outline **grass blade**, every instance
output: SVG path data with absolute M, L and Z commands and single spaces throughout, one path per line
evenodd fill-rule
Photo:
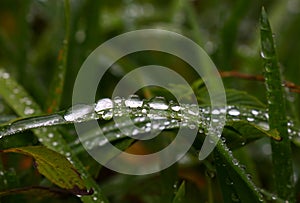
M 272 32 L 268 18 L 266 12 L 263 7 L 260 20 L 261 46 L 262 50 L 261 55 L 263 59 L 264 63 L 265 75 L 265 83 L 267 88 L 267 92 L 269 113 L 269 123 L 270 129 L 277 129 L 277 130 L 282 138 L 282 142 L 275 142 L 271 139 L 272 151 L 272 158 L 274 174 L 275 187 L 279 197 L 287 200 L 291 202 L 295 202 L 294 187 L 294 183 L 292 159 L 292 155 L 289 137 L 288 132 L 286 111 L 285 100 L 282 85 L 282 81 L 278 62 L 275 49 Z
M 224 202 L 243 202 L 247 203 L 260 202 L 264 202 L 263 198 L 258 189 L 244 169 L 242 168 L 237 159 L 233 157 L 232 152 L 228 149 L 226 145 L 223 141 L 219 141 L 216 149 L 214 153 L 217 167 L 217 175 L 220 179 L 220 183 L 223 195 Z
M 47 113 L 52 113 L 58 111 L 61 100 L 63 90 L 66 71 L 67 67 L 68 55 L 69 46 L 70 30 L 70 0 L 64 0 L 65 12 L 65 36 L 63 42 L 63 46 L 61 50 L 59 51 L 58 60 L 58 65 L 51 85 L 50 90 L 47 107 Z

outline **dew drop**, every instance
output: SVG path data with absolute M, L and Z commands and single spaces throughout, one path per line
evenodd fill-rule
M 53 133 L 49 133 L 48 136 L 49 138 L 53 138 L 54 136 L 54 134 Z
M 33 109 L 29 107 L 25 107 L 24 112 L 25 115 L 30 115 L 34 113 L 35 112 L 34 109 Z
M 148 103 L 150 108 L 152 109 L 159 110 L 164 110 L 168 109 L 168 105 L 166 103 L 165 99 L 162 97 L 156 97 L 153 99 Z
M 125 105 L 130 108 L 137 108 L 142 107 L 143 103 L 142 99 L 141 101 L 140 98 L 136 95 L 132 95 L 126 100 L 125 101 Z
M 95 110 L 97 113 L 101 113 L 101 111 L 103 111 L 108 110 L 113 108 L 113 102 L 112 100 L 108 98 L 103 98 L 105 99 L 101 99 L 96 103 Z
M 240 115 L 240 112 L 236 109 L 230 109 L 228 112 L 228 114 L 232 116 L 236 116 Z
M 247 117 L 247 121 L 252 122 L 255 120 L 255 119 L 251 117 Z
M 211 113 L 214 115 L 219 115 L 220 113 L 221 112 L 217 109 L 214 109 Z
M 69 122 L 76 121 L 84 121 L 88 115 L 89 115 L 94 112 L 94 110 L 92 106 L 83 104 L 77 104 L 68 109 L 64 116 L 64 119 L 67 121 L 71 121 Z
M 237 194 L 233 193 L 232 192 L 231 197 L 232 201 L 235 202 L 239 202 L 240 200 Z
M 232 162 L 236 167 L 239 163 L 238 160 L 234 158 L 232 161 Z
M 180 106 L 176 104 L 177 105 L 172 105 L 171 107 L 171 111 L 172 110 L 176 112 L 180 111 L 181 107 Z

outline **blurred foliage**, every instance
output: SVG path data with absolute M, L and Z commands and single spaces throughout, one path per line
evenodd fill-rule
M 65 109 L 71 106 L 73 86 L 77 73 L 87 56 L 99 45 L 109 39 L 125 32 L 146 28 L 159 28 L 174 31 L 184 35 L 197 42 L 211 56 L 219 71 L 236 71 L 260 76 L 263 72 L 263 65 L 260 54 L 259 18 L 262 4 L 266 7 L 273 29 L 277 52 L 284 79 L 299 84 L 300 62 L 297 55 L 300 51 L 300 42 L 298 38 L 300 31 L 300 0 L 275 1 L 243 0 L 210 1 L 192 0 L 125 0 L 121 1 L 91 0 L 72 0 L 71 5 L 69 50 L 64 88 L 59 109 Z M 46 112 L 53 80 L 56 78 L 60 50 L 62 49 L 66 31 L 63 1 L 37 0 L 0 0 L 0 66 L 5 67 L 31 95 Z M 181 198 L 186 198 L 186 202 L 219 202 L 223 200 L 219 187 L 216 175 L 207 175 L 210 164 L 192 159 L 183 161 L 160 173 L 144 176 L 129 176 L 115 173 L 98 165 L 87 153 L 79 153 L 79 157 L 111 202 L 137 203 L 152 202 L 182 202 Z M 198 79 L 189 66 L 179 59 L 159 52 L 148 52 L 129 55 L 118 61 L 118 66 L 111 67 L 101 82 L 98 97 L 109 97 L 118 81 L 129 71 L 142 65 L 157 64 L 171 68 L 180 74 L 191 84 Z M 241 148 L 236 149 L 234 153 L 252 176 L 256 184 L 267 190 L 272 191 L 272 179 L 270 172 L 271 165 L 269 140 L 265 138 Z M 31 159 L 12 154 L 1 154 L 3 166 L 0 167 L 0 172 L 5 171 L 9 181 L 3 188 L 0 183 L 0 189 L 6 189 L 36 186 L 53 186 L 49 181 L 34 172 Z M 0 198 L 4 202 L 49 202 L 49 198 L 56 202 L 80 202 L 80 199 L 73 195 L 52 191 L 47 191 L 37 194 L 28 192 Z M 224 84 L 227 89 L 242 90 L 266 103 L 266 91 L 263 83 L 239 78 L 224 78 Z M 0 140 L 0 149 L 29 145 L 37 145 L 38 141 L 30 131 Z M 299 94 L 290 92 L 286 88 L 287 112 L 297 124 L 300 110 Z M 0 97 L 0 121 L 6 121 L 17 116 Z M 299 148 L 293 146 L 295 177 L 299 177 L 300 167 Z M 73 142 L 75 133 L 71 125 L 59 129 L 69 142 Z M 143 98 L 166 93 L 162 90 L 148 88 L 140 93 Z M 300 202 L 300 181 L 296 182 L 296 194 Z M 213 188 L 213 200 L 209 194 Z M 4 176 L 0 174 L 0 182 Z

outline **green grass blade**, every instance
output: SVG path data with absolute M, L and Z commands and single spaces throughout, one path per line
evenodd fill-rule
M 176 193 L 176 194 L 173 200 L 173 203 L 181 203 L 185 202 L 185 197 L 186 193 L 185 182 L 183 181 L 178 190 Z
M 81 199 L 83 202 L 88 203 L 95 202 L 94 199 L 96 199 L 105 203 L 109 201 L 104 197 L 101 190 L 97 184 L 90 176 L 85 168 L 76 156 L 72 153 L 70 148 L 57 129 L 44 128 L 34 129 L 33 131 L 43 145 L 68 157 L 68 159 L 72 161 L 74 166 L 78 170 L 82 177 L 87 188 L 93 188 L 94 194 L 90 196 L 82 196 Z M 31 97 L 22 86 L 19 85 L 4 69 L 0 69 L 0 94 L 6 102 L 19 116 L 23 117 L 30 116 L 36 114 L 42 114 L 42 111 L 40 107 Z
M 273 165 L 275 186 L 278 196 L 291 202 L 295 202 L 293 169 L 292 155 L 289 137 L 288 132 L 286 110 L 284 94 L 282 86 L 282 81 L 274 44 L 272 31 L 270 25 L 266 12 L 263 7 L 260 20 L 261 46 L 262 50 L 261 55 L 264 61 L 265 77 L 266 78 L 265 83 L 267 88 L 267 92 L 269 113 L 269 123 L 270 129 L 277 129 L 277 130 L 282 138 L 282 142 L 275 142 L 271 139 L 272 151 L 272 159 Z
M 244 202 L 242 203 L 264 202 L 263 198 L 259 191 L 259 190 L 252 180 L 246 172 L 241 166 L 236 158 L 233 157 L 232 152 L 228 149 L 226 145 L 223 141 L 219 141 L 217 145 L 215 152 L 214 150 L 215 159 L 217 167 L 217 176 L 219 180 L 221 186 L 223 197 L 224 202 Z
M 69 46 L 70 32 L 70 0 L 64 0 L 65 12 L 65 34 L 63 42 L 63 46 L 58 55 L 58 65 L 51 85 L 50 90 L 47 107 L 47 113 L 52 113 L 58 111 L 61 102 L 62 94 L 64 86 L 65 76 L 67 67 L 68 55 Z

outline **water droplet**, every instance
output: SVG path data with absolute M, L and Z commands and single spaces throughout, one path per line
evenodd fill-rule
M 94 201 L 97 201 L 98 199 L 95 195 L 93 198 Z
M 239 202 L 240 200 L 237 194 L 233 193 L 232 192 L 231 197 L 232 201 L 235 202 Z
M 255 120 L 255 119 L 251 117 L 247 117 L 247 121 L 252 122 Z
M 225 181 L 226 184 L 229 185 L 233 185 L 233 181 L 229 178 L 226 178 Z M 225 166 L 227 165 L 223 164 L 225 168 Z
M 214 115 L 219 115 L 220 113 L 221 112 L 217 109 L 214 109 L 211 113 Z
M 108 120 L 112 119 L 113 115 L 113 110 L 111 109 L 106 112 L 103 112 L 102 118 L 105 120 Z
M 136 95 L 132 95 L 126 100 L 125 101 L 125 105 L 130 108 L 137 108 L 142 107 L 143 103 L 142 99 L 141 101 L 140 98 Z
M 240 115 L 240 112 L 236 109 L 230 109 L 228 112 L 228 114 L 232 116 L 236 116 Z
M 271 198 L 273 200 L 277 200 L 277 196 L 276 195 L 272 195 Z
M 235 158 L 233 158 L 232 162 L 236 167 L 239 163 L 238 160 Z
M 166 103 L 165 99 L 162 97 L 155 97 L 155 98 L 151 100 L 148 104 L 151 109 L 160 110 L 164 110 L 168 109 L 168 105 Z
M 177 104 L 175 104 L 171 106 L 171 110 L 175 111 L 176 112 L 180 111 L 181 109 L 181 107 Z
M 94 110 L 92 106 L 90 105 L 81 104 L 77 104 L 68 109 L 64 116 L 64 119 L 67 121 L 73 122 L 76 121 L 84 121 L 86 119 L 91 117 L 88 116 L 91 116 L 94 112 Z
M 10 78 L 10 74 L 6 72 L 1 72 L 0 77 L 1 78 L 6 79 Z
M 35 112 L 34 109 L 33 109 L 29 107 L 25 107 L 24 112 L 25 115 L 30 115 L 34 113 Z
M 214 178 L 216 176 L 215 172 L 211 170 L 207 170 L 206 173 L 206 175 L 210 178 Z
M 53 133 L 49 133 L 48 136 L 49 138 L 53 138 L 54 136 L 54 134 Z
M 52 144 L 53 146 L 57 146 L 59 144 L 57 142 L 53 142 Z
M 250 111 L 252 112 L 251 113 L 255 116 L 257 116 L 259 113 L 260 112 L 254 109 Z
M 103 111 L 108 110 L 113 108 L 113 101 L 111 99 L 105 98 L 103 99 L 101 99 L 96 103 L 95 110 L 97 113 L 101 113 L 101 111 Z

